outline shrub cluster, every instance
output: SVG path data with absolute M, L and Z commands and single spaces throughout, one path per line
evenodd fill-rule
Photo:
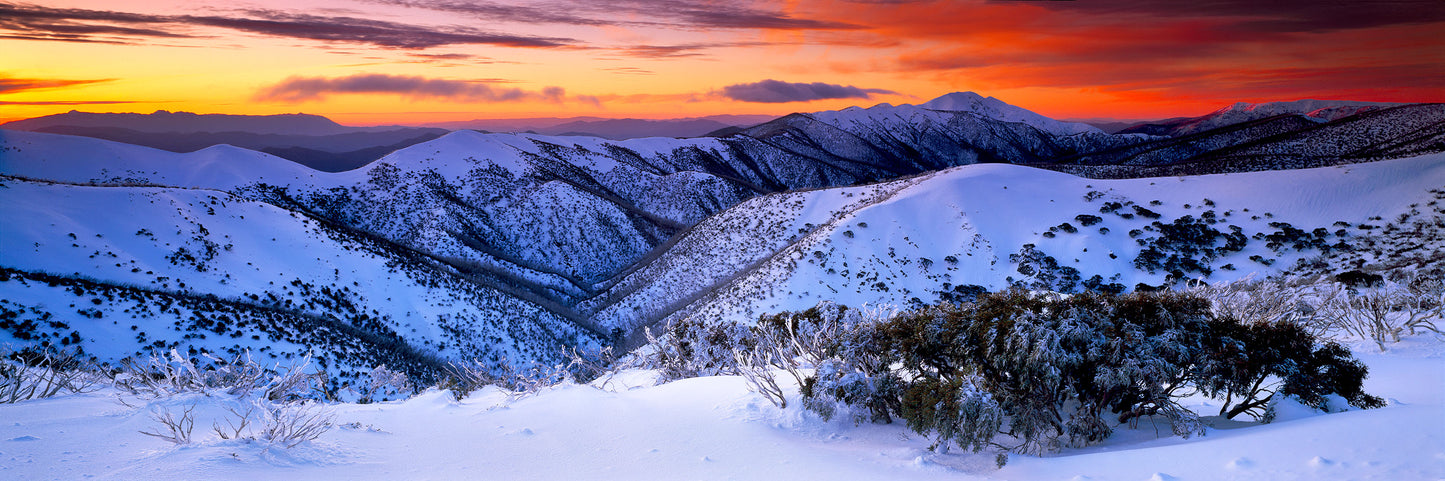
M 1028 454 L 1098 443 L 1118 426 L 1156 415 L 1169 423 L 1176 434 L 1186 436 L 1204 432 L 1199 416 L 1181 404 L 1181 398 L 1198 392 L 1223 401 L 1220 416 L 1265 418 L 1275 394 L 1288 395 L 1316 408 L 1328 408 L 1327 396 L 1338 395 L 1359 408 L 1379 407 L 1380 399 L 1360 391 L 1367 369 L 1336 343 L 1323 343 L 1292 321 L 1248 323 L 1215 315 L 1208 300 L 1186 293 L 1164 292 L 1124 294 L 1090 293 L 1066 296 L 1015 290 L 980 295 L 974 303 L 938 305 L 887 316 L 869 315 L 827 302 L 807 311 L 763 316 L 755 326 L 686 324 L 655 345 L 654 355 L 668 377 L 739 373 L 757 388 L 775 391 L 767 397 L 785 406 L 770 375 L 781 370 L 797 378 L 804 407 L 828 418 L 843 410 L 877 423 L 901 419 L 911 430 L 933 437 L 936 449 L 947 450 L 950 444 L 976 451 L 992 447 Z M 722 354 L 769 351 L 767 356 Z

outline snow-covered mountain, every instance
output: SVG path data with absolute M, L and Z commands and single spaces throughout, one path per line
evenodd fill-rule
M 329 174 L 266 154 L 225 145 L 181 154 L 99 140 L 32 132 L 0 131 L 0 197 L 7 226 L 0 255 L 8 298 L 36 324 L 20 341 L 97 343 L 123 329 L 118 317 L 150 318 L 147 336 L 99 350 L 115 357 L 152 345 L 226 351 L 284 341 L 290 354 L 310 349 L 384 354 L 336 356 L 332 361 L 355 369 L 382 358 L 405 359 L 416 373 L 435 373 L 443 360 L 478 358 L 494 365 L 551 362 L 564 348 L 639 339 L 640 328 L 683 317 L 734 318 L 813 305 L 819 299 L 907 304 L 948 298 L 972 288 L 1037 283 L 1054 289 L 1123 288 L 1194 278 L 1213 279 L 1279 267 L 1302 255 L 1273 245 L 1273 236 L 1304 242 L 1306 251 L 1345 242 L 1355 226 L 1430 197 L 1425 184 L 1442 185 L 1438 155 L 1324 171 L 1122 181 L 1092 180 L 1007 164 L 1058 166 L 1060 161 L 1122 151 L 1158 141 L 1145 135 L 1107 135 L 1087 125 L 1054 121 L 990 98 L 964 92 L 918 105 L 889 105 L 792 115 L 721 138 L 644 138 L 625 140 L 461 131 L 398 150 L 360 169 Z M 1441 124 L 1428 105 L 1378 110 L 1308 128 L 1242 126 L 1258 133 L 1198 142 L 1197 151 L 1236 153 L 1246 163 L 1260 148 L 1276 158 L 1312 159 L 1312 152 L 1372 152 L 1373 159 L 1438 152 Z M 213 324 L 195 317 L 290 319 L 209 332 L 242 340 L 196 338 Z M 129 298 L 181 306 L 160 314 Z M 1184 242 L 1168 234 L 1182 229 L 1208 237 Z M 112 293 L 70 306 L 69 296 Z M 342 337 L 298 335 L 321 327 Z M 1339 218 L 1298 217 L 1323 208 Z M 1344 202 L 1364 198 L 1368 213 Z M 1269 143 L 1250 142 L 1274 127 Z M 65 327 L 37 323 L 58 318 Z
M 439 373 L 447 359 L 473 359 L 499 366 L 507 360 L 546 360 L 560 355 L 562 348 L 595 345 L 598 337 L 555 314 L 510 294 L 478 284 L 424 255 L 278 206 L 211 189 L 79 185 L 5 178 L 0 186 L 0 207 L 8 221 L 0 243 L 0 297 L 7 312 L 18 313 L 7 334 L 18 341 L 81 344 L 88 353 L 110 361 L 156 349 L 176 349 L 233 355 L 248 349 L 262 356 L 291 358 L 314 351 L 342 377 L 364 373 L 381 363 L 422 375 Z
M 191 152 L 222 144 L 226 144 L 269 153 L 317 170 L 332 172 L 350 170 L 366 164 L 394 150 L 436 138 L 449 131 L 442 129 L 395 126 L 363 127 L 343 126 L 321 116 L 302 114 L 269 115 L 265 116 L 206 114 L 159 111 L 149 114 L 119 113 L 89 113 L 73 111 L 66 113 L 39 117 L 0 124 L 0 129 L 40 132 L 82 136 L 146 146 L 179 153 Z
M 1049 167 L 1092 177 L 1127 177 L 1189 175 L 1314 167 L 1411 156 L 1445 151 L 1445 104 L 1409 104 L 1376 108 L 1329 121 L 1323 121 L 1302 115 L 1277 115 L 1233 124 L 1179 137 L 1160 138 L 1119 148 L 1102 150 L 1060 160 Z
M 467 129 L 503 133 L 534 133 L 546 135 L 571 136 L 578 135 L 600 137 L 613 140 L 649 137 L 700 137 L 722 129 L 751 126 L 773 120 L 776 116 L 762 115 L 714 115 L 705 117 L 661 119 L 604 118 L 596 117 L 544 118 L 486 119 L 427 123 L 423 126 L 458 130 Z
M 1141 283 L 1153 286 L 1185 278 L 1214 282 L 1280 272 L 1302 259 L 1327 253 L 1370 233 L 1372 220 L 1395 217 L 1425 203 L 1439 202 L 1445 182 L 1445 154 L 1320 169 L 1169 178 L 1097 180 L 1010 165 L 969 165 L 909 179 L 867 186 L 777 194 L 756 198 L 708 219 L 678 239 L 663 256 L 630 274 L 602 299 L 597 323 L 628 328 L 685 317 L 744 321 L 765 313 L 809 308 L 826 299 L 849 305 L 886 304 L 903 307 L 949 299 L 960 287 L 977 286 L 990 290 L 1019 285 L 1067 291 L 1110 285 L 1131 289 Z
M 1088 133 L 1103 133 L 1097 128 L 1084 123 L 1063 122 L 1046 117 L 1019 107 L 1008 104 L 993 97 L 984 97 L 972 92 L 956 92 L 939 97 L 917 106 L 923 109 L 954 112 L 968 112 L 989 118 L 1009 122 L 1022 123 L 1047 132 L 1064 135 Z
M 1397 103 L 1367 102 L 1306 99 L 1302 100 L 1262 103 L 1257 104 L 1240 102 L 1199 117 L 1173 119 L 1163 122 L 1137 125 L 1120 131 L 1120 133 L 1141 133 L 1174 137 L 1198 133 L 1213 129 L 1281 115 L 1298 116 L 1316 122 L 1327 122 L 1374 110 L 1402 105 Z

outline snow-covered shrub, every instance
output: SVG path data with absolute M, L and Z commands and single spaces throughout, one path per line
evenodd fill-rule
M 1220 415 L 1261 414 L 1276 393 L 1295 397 L 1305 404 L 1324 409 L 1326 396 L 1337 394 L 1359 408 L 1379 407 L 1380 400 L 1361 391 L 1366 368 L 1336 343 L 1323 343 L 1294 319 L 1308 316 L 1308 306 L 1298 303 L 1298 292 L 1274 285 L 1198 287 L 1194 292 L 1155 291 L 1117 295 L 1097 292 L 1069 295 L 1015 289 L 978 295 L 976 302 L 928 306 L 900 313 L 855 311 L 827 302 L 806 311 L 762 316 L 756 325 L 686 323 L 663 341 L 654 340 L 653 366 L 671 377 L 742 373 L 757 391 L 782 408 L 788 404 L 777 372 L 790 373 L 799 387 L 803 407 L 828 419 L 843 410 L 878 423 L 901 419 L 913 430 L 934 439 L 934 449 L 947 450 L 951 444 L 974 451 L 991 448 L 1031 454 L 1099 443 L 1121 425 L 1136 426 L 1141 418 L 1165 419 L 1175 434 L 1186 437 L 1204 432 L 1199 416 L 1179 402 L 1197 390 L 1225 402 Z M 1263 305 L 1282 298 L 1291 301 L 1287 309 Z M 1252 291 L 1269 294 L 1264 301 L 1246 298 Z M 1254 320 L 1246 323 L 1218 313 L 1246 316 Z
M 935 447 L 945 449 L 950 443 L 975 451 L 992 445 L 1012 451 L 1036 453 L 1096 443 L 1108 437 L 1119 424 L 1136 425 L 1141 418 L 1157 416 L 1167 421 L 1176 435 L 1187 436 L 1204 432 L 1198 415 L 1179 403 L 1194 387 L 1225 401 L 1225 416 L 1258 412 L 1277 391 L 1321 407 L 1325 394 L 1339 394 L 1358 407 L 1375 407 L 1379 400 L 1360 391 L 1365 369 L 1338 345 L 1323 343 L 1290 319 L 1292 311 L 1268 310 L 1228 296 L 1224 308 L 1199 295 L 1167 291 L 1118 295 L 1091 293 L 1068 296 L 1013 290 L 982 295 L 973 303 L 933 306 L 902 313 L 878 322 L 859 322 L 836 337 L 813 364 L 816 372 L 802 383 L 805 406 L 829 416 L 838 403 L 869 414 L 877 422 L 898 416 L 915 431 L 935 438 Z M 1217 310 L 1272 320 L 1247 323 L 1214 315 Z M 808 319 L 798 314 L 785 314 L 782 319 Z
M 311 371 L 309 355 L 290 367 L 276 367 L 268 369 L 255 362 L 247 352 L 226 361 L 204 353 L 201 360 L 192 359 L 173 349 L 165 355 L 154 355 L 140 361 L 130 358 L 122 359 L 120 372 L 115 379 L 115 387 L 132 395 L 153 398 L 165 397 L 186 392 L 222 391 L 226 394 L 243 397 L 258 391 L 266 398 L 273 401 L 326 398 L 331 396 L 326 392 L 327 378 L 325 370 Z
M 408 396 L 414 393 L 414 389 L 410 380 L 406 374 L 389 369 L 385 364 L 374 367 L 369 373 L 366 384 L 360 386 L 358 402 L 363 404 L 379 400 L 384 400 L 392 396 Z
M 1303 364 L 1287 377 L 1279 393 L 1297 398 L 1304 404 L 1320 410 L 1327 410 L 1326 396 L 1332 394 L 1341 396 L 1351 405 L 1361 408 L 1377 408 L 1386 405 L 1381 398 L 1363 392 L 1362 385 L 1368 374 L 1368 369 L 1363 363 L 1353 358 L 1349 350 L 1335 342 L 1328 342 L 1313 351 Z
M 1402 287 L 1395 298 L 1396 307 L 1403 317 L 1402 324 L 1413 335 L 1422 330 L 1428 330 L 1440 334 L 1440 330 L 1435 323 L 1436 320 L 1445 320 L 1445 281 L 1438 272 L 1433 275 L 1423 275 L 1414 271 L 1401 276 Z
M 591 382 L 601 377 L 608 376 L 627 366 L 620 366 L 612 346 L 607 346 L 594 353 L 582 351 L 575 348 L 564 349 L 563 354 L 567 361 L 566 369 L 570 374 L 573 381 L 581 384 Z M 637 362 L 635 358 L 629 362 Z
M 1213 314 L 1217 317 L 1231 318 L 1247 324 L 1261 322 L 1271 323 L 1305 319 L 1314 309 L 1305 298 L 1311 293 L 1306 286 L 1293 285 L 1277 280 L 1254 281 L 1250 276 L 1238 281 L 1215 283 L 1196 283 L 1187 288 L 1188 293 L 1205 299 L 1210 302 Z
M 151 417 L 159 426 L 153 431 L 140 431 L 141 434 L 151 436 L 177 444 L 187 444 L 191 442 L 191 434 L 194 427 L 194 410 L 196 406 L 192 404 L 183 410 L 179 418 L 167 408 L 161 407 L 153 409 L 150 413 Z
M 660 382 L 696 377 L 737 374 L 735 350 L 752 348 L 755 343 L 753 332 L 748 326 L 732 322 L 711 324 L 698 320 L 684 320 L 672 324 L 668 333 L 659 339 L 655 337 L 648 331 L 649 343 L 653 347 L 646 362 L 647 367 L 660 371 Z
M 47 398 L 63 393 L 79 393 L 92 391 L 107 379 L 107 373 L 81 358 L 76 351 L 51 349 L 37 350 L 28 349 L 17 352 L 0 351 L 0 404 L 13 403 L 33 399 Z
M 272 446 L 280 446 L 288 449 L 317 438 L 334 427 L 334 415 L 328 407 L 321 403 L 308 402 L 275 403 L 258 399 L 228 407 L 224 419 L 226 427 L 222 428 L 219 422 L 213 423 L 213 431 L 223 440 L 263 441 Z
M 275 404 L 261 410 L 261 417 L 259 437 L 273 445 L 279 445 L 289 449 L 307 441 L 312 441 L 333 427 L 334 416 L 326 406 L 319 403 L 301 403 L 291 403 Z
M 1362 383 L 1367 374 L 1365 366 L 1351 356 L 1348 350 L 1333 342 L 1318 345 L 1317 339 L 1298 324 L 1291 322 L 1266 323 L 1260 322 L 1246 324 L 1226 318 L 1211 321 L 1210 334 L 1206 340 L 1202 357 L 1195 368 L 1198 387 L 1208 396 L 1225 399 L 1219 414 L 1231 418 L 1246 413 L 1258 419 L 1276 394 L 1291 395 L 1316 408 L 1324 408 L 1324 395 L 1339 394 L 1357 407 L 1368 408 L 1383 406 L 1381 399 L 1362 392 Z
M 868 342 L 870 327 L 877 324 L 876 313 L 868 313 L 825 301 L 803 312 L 788 312 L 762 316 L 750 330 L 751 343 L 739 343 L 733 347 L 738 368 L 755 390 L 761 392 L 780 407 L 786 407 L 786 402 L 772 372 L 778 370 L 788 373 L 800 388 L 806 407 L 829 419 L 833 414 L 832 404 L 818 397 L 825 390 L 834 400 L 855 399 L 871 388 L 871 384 L 856 376 L 887 371 L 886 367 L 874 367 L 856 355 L 877 350 L 861 345 Z M 815 372 L 810 375 L 803 372 L 804 367 L 815 367 Z M 881 415 L 887 417 L 886 409 Z
M 1344 293 L 1331 299 L 1323 305 L 1323 310 L 1331 326 L 1364 340 L 1374 341 L 1382 353 L 1386 349 L 1386 344 L 1398 342 L 1405 327 L 1393 319 L 1393 302 L 1389 294 L 1378 289 L 1362 292 L 1348 288 Z
M 765 343 L 758 343 L 751 347 L 735 346 L 733 351 L 736 370 L 748 383 L 752 391 L 760 394 L 771 403 L 780 408 L 787 408 L 787 399 L 782 387 L 778 382 L 773 369 L 775 365 L 795 362 L 781 360 L 782 353 L 777 348 L 779 344 Z
M 894 362 L 880 326 L 894 314 L 885 310 L 864 310 L 840 324 L 838 335 L 832 337 L 832 345 L 821 351 L 827 356 L 815 361 L 813 376 L 804 379 L 801 390 L 805 407 L 827 418 L 832 417 L 835 403 L 852 406 L 864 412 L 871 422 L 892 422 L 892 415 L 900 409 L 901 390 L 905 384 L 892 367 Z
M 961 378 L 943 379 L 926 378 L 909 384 L 903 391 L 899 410 L 900 416 L 914 432 L 935 434 L 935 442 L 930 448 L 947 453 L 950 443 L 956 443 L 962 448 L 977 452 L 991 445 L 1003 425 L 1005 417 L 1002 408 L 989 392 L 978 387 L 979 379 L 973 375 Z
M 437 386 L 441 389 L 451 391 L 455 399 L 459 401 L 466 398 L 470 393 L 488 385 L 498 384 L 498 378 L 486 366 L 473 362 L 454 362 L 449 364 L 445 370 L 446 374 L 443 379 Z

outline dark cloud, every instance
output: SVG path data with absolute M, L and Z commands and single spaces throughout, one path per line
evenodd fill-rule
M 710 2 L 644 2 L 637 2 L 649 9 L 656 8 L 646 4 L 653 3 L 673 4 L 663 6 L 656 11 L 667 12 L 671 9 L 672 16 L 681 26 L 707 29 L 718 28 L 741 29 L 798 30 L 850 30 L 864 28 L 854 24 L 793 17 L 775 12 L 749 9 L 733 6 L 724 6 Z
M 113 81 L 115 79 L 98 79 L 86 80 L 52 79 L 16 78 L 4 76 L 0 76 L 0 94 L 4 94 L 35 90 L 65 88 Z
M 119 43 L 112 36 L 174 38 L 182 35 L 152 27 L 167 24 L 167 17 L 119 12 L 64 8 L 53 8 L 28 4 L 0 3 L 0 31 L 8 31 L 7 38 L 80 42 Z
M 1353 1 L 1289 0 L 1199 0 L 1184 2 L 1163 2 L 1151 0 L 1087 0 L 1067 2 L 1029 2 L 1029 4 L 1052 9 L 1099 15 L 1138 15 L 1169 18 L 1188 18 L 1211 17 L 1227 21 L 1231 30 L 1261 32 L 1316 32 L 1438 22 L 1445 21 L 1445 6 L 1438 0 L 1369 0 Z M 1021 2 L 995 1 L 1000 4 L 1017 4 Z
M 612 22 L 569 14 L 577 9 L 558 4 L 545 4 L 511 5 L 489 2 L 440 0 L 371 0 L 371 3 L 441 11 L 488 19 L 523 23 L 540 24 L 597 25 L 611 25 Z
M 439 79 L 416 76 L 377 74 L 359 74 L 350 76 L 333 78 L 315 77 L 292 77 L 258 92 L 255 98 L 266 101 L 299 102 L 318 100 L 332 94 L 389 94 L 415 98 L 439 98 L 475 102 L 498 102 L 532 100 L 560 102 L 568 98 L 561 87 L 545 87 L 538 91 L 530 91 L 517 88 L 503 88 L 495 86 L 494 82 Z M 585 102 L 593 103 L 596 99 L 575 97 Z
M 340 42 L 363 43 L 387 47 L 417 49 L 447 45 L 470 44 L 484 44 L 517 47 L 558 47 L 574 42 L 570 39 L 521 36 L 489 33 L 461 27 L 440 28 L 349 17 L 326 17 L 268 10 L 251 10 L 249 18 L 241 17 L 189 16 L 180 18 L 191 24 L 225 28 L 272 36 Z
M 0 101 L 0 105 L 14 105 L 37 106 L 60 106 L 83 105 L 120 104 L 138 103 L 138 101 Z
M 865 28 L 856 24 L 824 20 L 794 17 L 783 12 L 746 7 L 730 2 L 719 2 L 704 0 L 619 0 L 604 2 L 589 0 L 561 0 L 515 5 L 484 1 L 433 0 L 370 0 L 374 3 L 412 7 L 461 14 L 489 20 L 538 24 L 554 24 L 584 26 L 622 25 L 639 26 L 653 26 L 692 29 L 834 30 L 851 30 Z
M 197 15 L 150 15 L 111 11 L 46 7 L 32 4 L 0 3 L 0 37 L 77 42 L 125 43 L 147 38 L 184 38 L 195 37 L 187 30 L 199 27 L 221 28 L 269 36 L 335 42 L 366 44 L 390 48 L 419 49 L 447 45 L 483 44 L 517 47 L 558 47 L 575 43 L 572 39 L 501 34 L 456 26 L 444 27 L 408 24 L 343 16 L 322 16 L 272 10 L 248 10 L 237 16 Z
M 821 83 L 793 83 L 769 79 L 754 83 L 730 85 L 723 88 L 720 93 L 723 97 L 738 101 L 766 103 L 778 103 L 851 98 L 869 99 L 874 94 L 897 94 L 897 92 L 881 89 L 867 89 L 859 87 Z

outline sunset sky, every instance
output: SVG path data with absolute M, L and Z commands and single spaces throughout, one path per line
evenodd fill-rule
M 237 114 L 314 113 L 355 125 L 498 118 L 580 116 L 664 118 L 730 114 L 782 114 L 881 103 L 918 103 L 949 92 L 970 90 L 1058 118 L 1148 119 L 1202 114 L 1232 103 L 1314 98 L 1404 102 L 1445 102 L 1445 6 L 1438 0 L 1363 1 L 1241 0 L 1152 1 L 1146 0 L 1010 1 L 806 0 L 771 2 L 691 0 L 227 0 L 59 0 L 19 4 L 0 0 L 0 121 L 78 110 L 97 112 L 182 111 Z

